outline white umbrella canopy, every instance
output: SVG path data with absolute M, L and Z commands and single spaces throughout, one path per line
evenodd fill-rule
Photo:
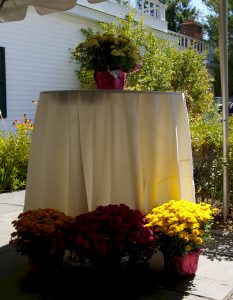
M 21 0 L 0 0 L 0 22 L 7 22 L 23 20 L 25 18 L 27 11 L 29 5 L 30 5 L 34 6 L 38 14 L 42 15 L 52 13 L 52 12 L 63 11 L 73 8 L 76 4 L 76 0 Z
M 24 19 L 26 15 L 27 11 L 29 5 L 34 6 L 38 14 L 42 15 L 56 12 L 68 10 L 72 8 L 76 5 L 77 0 L 0 0 L 0 22 L 4 22 L 19 21 Z M 106 0 L 88 0 L 88 2 L 93 3 L 101 2 Z

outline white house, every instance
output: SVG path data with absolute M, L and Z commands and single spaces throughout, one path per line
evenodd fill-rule
M 38 99 L 41 91 L 52 90 L 77 89 L 80 86 L 75 71 L 76 66 L 70 62 L 70 50 L 83 40 L 83 36 L 80 29 L 90 27 L 94 28 L 98 25 L 97 21 L 112 21 L 115 16 L 120 17 L 124 17 L 128 11 L 128 1 L 122 0 L 113 0 L 95 4 L 91 4 L 85 0 L 78 0 L 76 7 L 70 11 L 55 13 L 43 16 L 38 15 L 32 6 L 29 9 L 26 18 L 22 21 L 17 22 L 3 23 L 0 24 L 0 108 L 4 119 L 0 120 L 0 130 L 14 130 L 12 123 L 15 119 L 22 120 L 23 113 L 26 113 L 28 117 L 33 119 L 35 114 L 36 106 L 33 101 Z M 156 34 L 167 38 L 173 42 L 179 47 L 183 47 L 191 44 L 200 52 L 206 49 L 209 51 L 208 62 L 213 63 L 212 48 L 203 42 L 183 35 L 168 31 L 165 16 L 166 6 L 155 0 L 151 0 L 142 3 L 141 7 L 137 7 L 138 13 L 145 15 L 145 23 L 154 29 Z

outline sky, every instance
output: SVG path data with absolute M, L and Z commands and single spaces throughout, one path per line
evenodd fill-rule
M 208 11 L 206 7 L 202 2 L 201 0 L 191 0 L 192 7 L 193 6 L 197 8 L 197 9 L 201 11 L 201 16 L 203 17 L 208 14 Z

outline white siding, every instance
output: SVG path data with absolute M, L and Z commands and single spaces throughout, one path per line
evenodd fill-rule
M 29 118 L 34 118 L 36 106 L 31 100 L 38 99 L 41 91 L 46 90 L 76 89 L 80 86 L 76 75 L 74 71 L 75 67 L 75 63 L 69 63 L 70 59 L 70 49 L 79 43 L 83 38 L 79 28 L 88 27 L 96 27 L 96 23 L 80 17 L 76 17 L 65 13 L 57 13 L 43 16 L 39 16 L 32 7 L 30 8 L 25 19 L 23 21 L 0 24 L 0 46 L 5 47 L 6 61 L 7 114 L 5 121 L 8 130 L 13 130 L 12 121 L 16 119 L 22 120 L 23 113 L 26 113 Z M 2 122 L 0 120 L 0 130 L 4 129 Z

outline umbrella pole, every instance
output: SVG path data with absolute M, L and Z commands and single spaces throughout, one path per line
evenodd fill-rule
M 228 214 L 229 206 L 228 208 L 229 202 L 229 195 L 228 172 L 228 165 L 227 167 L 228 161 L 228 120 L 229 108 L 228 104 L 229 100 L 228 89 L 228 16 L 227 1 L 221 0 L 219 2 L 219 36 L 220 58 L 220 65 L 221 81 L 222 99 L 222 103 L 223 111 L 222 109 L 223 117 L 223 219 L 226 220 Z

